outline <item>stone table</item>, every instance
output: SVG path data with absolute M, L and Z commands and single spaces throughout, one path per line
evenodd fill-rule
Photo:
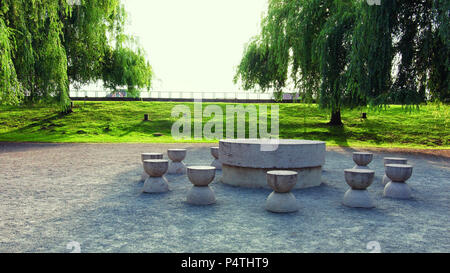
M 222 175 L 221 182 L 234 186 L 250 188 L 269 188 L 267 183 L 266 172 L 274 170 L 285 170 L 294 171 L 298 173 L 297 183 L 294 189 L 306 188 L 310 187 L 319 186 L 322 182 L 321 177 L 322 167 L 325 163 L 326 143 L 321 141 L 299 140 L 277 140 L 278 142 L 269 141 L 262 139 L 228 139 L 219 141 L 219 159 L 222 164 Z

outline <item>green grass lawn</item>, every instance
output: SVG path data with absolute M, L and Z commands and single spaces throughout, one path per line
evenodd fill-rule
M 64 142 L 109 143 L 125 142 L 132 143 L 169 142 L 216 142 L 216 140 L 176 140 L 171 137 L 171 125 L 178 119 L 170 117 L 172 108 L 181 103 L 169 102 L 136 102 L 75 102 L 74 112 L 65 116 L 59 115 L 57 107 L 39 106 L 0 106 L 0 141 L 25 142 Z M 344 110 L 342 114 L 345 127 L 331 127 L 326 124 L 329 119 L 329 111 L 321 109 L 316 105 L 298 104 L 280 104 L 280 137 L 284 138 L 321 140 L 326 141 L 328 145 L 363 147 L 442 148 L 448 149 L 450 145 L 449 116 L 450 105 L 433 105 L 423 106 L 418 110 L 408 111 L 399 106 L 391 106 L 384 110 L 363 110 L 368 113 L 368 120 L 359 119 L 361 110 Z M 144 122 L 143 117 L 146 112 L 150 115 L 151 122 Z M 214 103 L 223 108 L 225 112 L 226 103 Z M 194 103 L 182 103 L 193 109 Z M 204 108 L 212 103 L 204 103 Z M 158 132 L 163 136 L 153 136 Z M 205 117 L 203 123 L 208 122 Z

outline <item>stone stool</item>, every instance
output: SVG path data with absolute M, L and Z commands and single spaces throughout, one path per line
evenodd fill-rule
M 371 169 L 367 166 L 373 159 L 373 155 L 372 153 L 364 152 L 356 152 L 354 153 L 353 154 L 353 160 L 356 164 L 353 169 L 362 169 L 369 170 Z
M 193 166 L 187 168 L 187 175 L 189 179 L 193 186 L 189 191 L 187 195 L 187 203 L 195 205 L 210 205 L 216 203 L 215 195 L 213 191 L 208 185 L 214 180 L 215 174 L 215 167 L 209 166 Z
M 159 159 L 163 159 L 163 154 L 161 153 L 142 153 L 141 156 L 141 161 L 144 162 L 144 160 Z M 141 176 L 141 181 L 145 181 L 149 176 L 145 170 L 144 170 Z
M 409 186 L 405 182 L 411 177 L 413 169 L 412 165 L 396 164 L 387 164 L 385 167 L 387 177 L 391 180 L 384 188 L 384 196 L 399 199 L 410 199 L 412 196 L 412 192 Z
M 274 190 L 269 196 L 266 201 L 266 210 L 277 213 L 285 213 L 294 212 L 298 211 L 298 207 L 296 198 L 291 192 L 297 182 L 298 173 L 294 171 L 273 170 L 275 171 L 267 171 L 267 182 L 270 187 Z
M 218 170 L 222 170 L 222 165 L 220 161 L 219 160 L 219 147 L 211 147 L 210 150 L 211 154 L 214 158 L 214 160 L 211 164 L 211 166 L 215 167 L 217 171 Z
M 143 192 L 148 193 L 160 193 L 167 192 L 169 189 L 168 182 L 164 175 L 167 172 L 169 163 L 168 160 L 156 159 L 150 160 L 144 160 L 143 164 L 145 170 L 149 176 L 145 181 L 143 189 Z
M 399 158 L 389 157 L 385 157 L 384 160 L 384 166 L 386 166 L 388 164 L 399 164 L 406 165 L 408 160 L 405 158 Z M 391 181 L 387 176 L 385 173 L 382 180 L 382 185 L 385 186 Z
M 375 205 L 367 190 L 367 188 L 372 184 L 375 175 L 375 171 L 371 170 L 363 169 L 347 169 L 344 171 L 345 175 L 345 179 L 350 188 L 345 194 L 343 201 L 343 205 L 354 208 L 371 208 L 375 207 Z
M 182 160 L 184 160 L 186 156 L 187 150 L 185 149 L 169 149 L 168 152 L 168 156 L 171 160 L 168 171 L 169 174 L 185 174 L 186 172 L 186 167 Z

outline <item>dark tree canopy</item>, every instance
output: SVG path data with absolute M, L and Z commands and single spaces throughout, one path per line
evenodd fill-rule
M 234 80 L 241 82 L 244 89 L 258 88 L 264 90 L 273 89 L 278 92 L 287 86 L 289 78 L 303 100 L 317 99 L 320 106 L 331 110 L 331 124 L 341 124 L 340 111 L 343 107 L 378 106 L 392 103 L 409 104 L 418 104 L 427 100 L 450 101 L 448 78 L 449 58 L 449 21 L 450 9 L 448 0 L 382 0 L 380 5 L 370 5 L 364 0 L 270 0 L 267 13 L 262 23 L 262 32 L 252 39 L 246 48 Z
M 111 71 L 104 67 L 109 62 L 110 52 L 123 53 L 125 58 L 131 55 L 135 56 L 140 61 L 128 64 L 127 71 L 133 74 L 126 77 L 135 77 L 134 81 L 127 80 L 126 85 L 130 88 L 149 86 L 152 73 L 150 65 L 146 62 L 142 65 L 144 54 L 141 49 L 133 50 L 123 48 L 124 40 L 130 39 L 124 34 L 124 26 L 126 14 L 120 0 L 81 0 L 77 1 L 57 0 L 1 0 L 0 5 L 0 51 L 1 55 L 0 82 L 0 103 L 18 103 L 24 100 L 33 102 L 45 100 L 52 101 L 56 99 L 64 112 L 70 104 L 69 89 L 71 85 L 78 86 L 105 78 L 105 71 Z

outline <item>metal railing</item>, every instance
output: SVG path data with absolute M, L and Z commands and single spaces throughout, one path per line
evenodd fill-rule
M 242 91 L 235 91 L 227 92 L 229 91 L 218 92 L 196 91 L 195 92 L 189 91 L 185 92 L 181 91 L 141 91 L 139 98 L 146 99 L 197 99 L 226 100 L 273 100 L 274 98 L 273 93 L 250 92 Z M 126 91 L 121 90 L 113 94 L 111 91 L 99 90 L 70 90 L 70 97 L 75 98 L 117 98 L 126 97 Z

